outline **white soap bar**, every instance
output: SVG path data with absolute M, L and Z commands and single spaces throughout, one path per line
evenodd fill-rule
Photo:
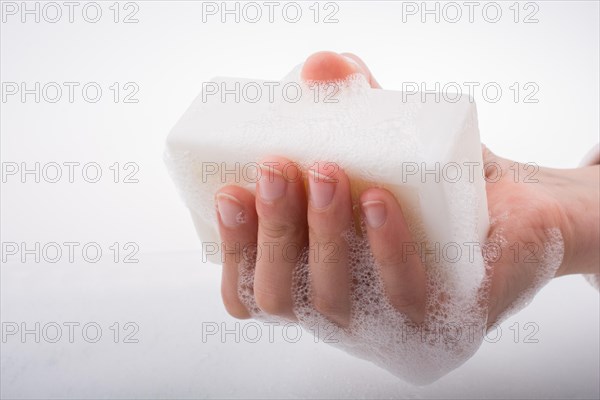
M 367 187 L 377 185 L 391 190 L 399 201 L 417 241 L 424 240 L 443 251 L 448 243 L 455 243 L 464 250 L 460 260 L 468 260 L 466 243 L 484 243 L 489 225 L 482 159 L 475 102 L 464 94 L 455 102 L 445 101 L 446 96 L 373 89 L 359 75 L 348 81 L 319 87 L 299 81 L 297 71 L 281 81 L 268 81 L 218 77 L 211 80 L 177 123 L 168 137 L 166 159 L 173 177 L 192 215 L 198 234 L 203 242 L 220 243 L 213 197 L 220 187 L 232 184 L 254 188 L 257 161 L 268 155 L 284 156 L 306 167 L 325 161 L 331 161 L 343 168 L 351 179 L 354 200 Z M 466 289 L 476 289 L 484 276 L 483 263 L 477 262 L 476 268 L 465 268 L 464 262 L 451 263 L 448 274 Z M 220 263 L 217 255 L 213 260 Z

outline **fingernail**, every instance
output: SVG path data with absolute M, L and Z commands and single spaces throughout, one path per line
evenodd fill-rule
M 238 199 L 231 195 L 224 193 L 220 193 L 216 195 L 217 199 L 217 207 L 222 223 L 227 227 L 234 227 L 245 222 L 245 215 L 244 210 L 241 203 Z
M 362 203 L 362 208 L 368 225 L 372 228 L 378 228 L 384 224 L 387 216 L 386 209 L 384 202 L 380 201 L 367 201 Z
M 258 184 L 258 189 L 260 197 L 267 202 L 273 201 L 283 196 L 285 192 L 287 184 L 280 171 L 276 170 L 273 166 L 261 166 L 260 176 Z
M 309 170 L 310 175 L 309 178 L 309 184 L 310 200 L 314 208 L 323 208 L 327 206 L 331 203 L 335 190 L 335 182 L 332 182 L 332 179 L 313 170 Z

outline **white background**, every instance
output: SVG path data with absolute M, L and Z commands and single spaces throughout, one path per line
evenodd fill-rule
M 98 242 L 106 252 L 112 243 L 135 242 L 139 247 L 138 264 L 113 263 L 109 253 L 98 263 L 22 263 L 14 256 L 2 264 L 2 322 L 99 321 L 107 334 L 112 321 L 135 321 L 140 327 L 138 344 L 113 344 L 109 338 L 96 345 L 84 342 L 34 343 L 10 339 L 2 345 L 2 395 L 6 397 L 127 397 L 160 396 L 191 397 L 266 397 L 599 397 L 598 294 L 579 277 L 562 278 L 546 286 L 531 306 L 505 323 L 501 342 L 484 345 L 471 361 L 430 387 L 414 389 L 383 371 L 305 337 L 298 343 L 252 345 L 199 340 L 202 321 L 235 322 L 225 315 L 218 293 L 220 267 L 203 262 L 193 227 L 161 160 L 166 135 L 206 81 L 215 75 L 278 79 L 313 52 L 321 50 L 349 51 L 361 56 L 384 88 L 401 90 L 403 82 L 424 82 L 428 89 L 451 82 L 498 82 L 504 93 L 494 104 L 475 91 L 482 142 L 504 157 L 560 168 L 575 167 L 588 149 L 598 141 L 599 6 L 597 2 L 537 2 L 536 24 L 521 22 L 533 9 L 519 3 L 519 23 L 514 22 L 513 2 L 501 2 L 502 16 L 498 23 L 487 23 L 482 13 L 484 2 L 475 10 L 473 23 L 468 22 L 468 9 L 459 2 L 463 15 L 458 23 L 436 22 L 431 14 L 423 24 L 420 13 L 403 20 L 403 2 L 337 2 L 336 24 L 314 23 L 310 3 L 302 3 L 303 16 L 297 24 L 288 23 L 278 7 L 270 24 L 265 13 L 259 23 L 235 22 L 232 16 L 223 24 L 217 14 L 204 23 L 201 2 L 136 2 L 138 23 L 114 23 L 111 2 L 101 2 L 102 16 L 97 24 L 84 21 L 81 2 L 70 24 L 65 5 L 62 18 L 56 24 L 4 13 L 1 31 L 1 82 L 42 82 L 97 82 L 104 90 L 99 103 L 87 103 L 76 88 L 73 104 L 65 96 L 55 104 L 12 95 L 1 103 L 1 158 L 3 163 L 98 162 L 103 168 L 103 180 L 93 185 L 76 176 L 76 182 L 38 183 L 12 176 L 1 184 L 1 242 Z M 538 344 L 514 343 L 509 328 L 514 323 L 535 322 L 539 327 Z M 116 162 L 139 164 L 138 183 L 114 183 L 108 166 Z M 114 103 L 109 85 L 134 81 L 139 87 L 136 104 Z M 539 88 L 534 103 L 515 102 L 509 86 L 534 82 Z M 120 19 L 132 10 L 120 4 Z

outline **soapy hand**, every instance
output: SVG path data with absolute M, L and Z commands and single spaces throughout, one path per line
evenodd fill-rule
M 292 285 L 294 268 L 301 249 L 309 247 L 309 268 L 314 308 L 340 326 L 348 325 L 351 314 L 351 281 L 348 267 L 351 254 L 343 234 L 352 228 L 354 214 L 349 181 L 343 170 L 324 160 L 307 171 L 301 171 L 293 161 L 274 156 L 261 161 L 262 169 L 255 195 L 239 186 L 226 186 L 216 194 L 220 234 L 225 249 L 222 282 L 222 297 L 227 311 L 236 318 L 247 318 L 251 315 L 238 295 L 240 251 L 253 245 L 266 249 L 276 249 L 266 257 L 258 257 L 254 269 L 253 291 L 256 305 L 265 313 L 295 321 Z M 485 291 L 488 326 L 522 305 L 539 287 L 555 276 L 577 273 L 597 273 L 600 260 L 598 245 L 600 239 L 598 223 L 600 219 L 598 182 L 600 166 L 561 170 L 519 164 L 499 157 L 483 148 L 484 162 L 493 167 L 486 169 L 486 186 L 491 223 L 487 244 L 482 246 L 490 275 Z M 403 254 L 400 244 L 413 241 L 399 204 L 391 193 L 382 188 L 369 188 L 359 196 L 360 211 L 365 221 L 367 236 L 389 303 L 416 323 L 423 322 L 427 312 L 428 296 L 426 271 L 418 254 Z M 381 88 L 364 63 L 354 55 L 324 52 L 308 57 L 300 74 L 306 81 L 337 81 L 355 73 L 363 74 L 373 88 Z

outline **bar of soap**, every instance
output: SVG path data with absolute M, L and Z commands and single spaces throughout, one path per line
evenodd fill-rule
M 281 81 L 271 81 L 218 77 L 211 80 L 172 129 L 167 141 L 166 160 L 173 178 L 191 212 L 198 235 L 203 242 L 220 243 L 214 204 L 214 193 L 222 186 L 233 184 L 253 188 L 256 182 L 257 162 L 267 155 L 280 155 L 309 168 L 317 162 L 331 161 L 343 168 L 351 179 L 352 195 L 355 200 L 361 191 L 370 186 L 379 186 L 391 190 L 400 203 L 416 241 L 428 243 L 435 252 L 436 245 L 443 258 L 443 251 L 454 253 L 458 250 L 447 248 L 452 242 L 462 248 L 459 262 L 447 263 L 445 275 L 457 286 L 469 292 L 479 287 L 484 277 L 484 264 L 470 262 L 471 268 L 464 268 L 468 258 L 466 243 L 484 243 L 489 225 L 481 149 L 475 102 L 464 94 L 455 102 L 447 101 L 444 96 L 376 89 L 372 89 L 360 74 L 343 81 L 322 86 L 300 81 L 298 67 Z M 220 263 L 219 255 L 215 254 L 212 260 Z

